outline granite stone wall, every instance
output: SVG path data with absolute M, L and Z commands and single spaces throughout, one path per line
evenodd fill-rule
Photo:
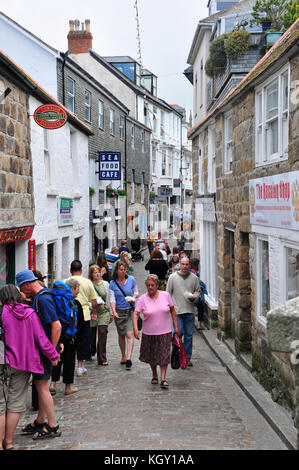
M 1 89 L 5 90 L 8 86 L 12 91 L 0 105 L 0 228 L 8 228 L 34 224 L 34 211 L 32 173 L 32 165 L 30 145 L 30 120 L 28 108 L 28 94 L 17 86 L 5 78 L 0 73 L 0 79 Z

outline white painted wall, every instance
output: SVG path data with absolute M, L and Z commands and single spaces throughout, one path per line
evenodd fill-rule
M 8 19 L 0 13 L 0 49 L 28 74 L 42 86 L 48 92 L 57 99 L 57 84 L 56 61 L 57 53 L 52 49 L 41 42 L 28 32 L 13 22 Z
M 88 156 L 88 136 L 82 132 L 74 128 L 68 123 L 58 130 L 48 130 L 49 141 L 48 145 L 52 171 L 51 185 L 47 185 L 44 150 L 44 129 L 37 125 L 32 117 L 31 122 L 31 134 L 32 140 L 31 145 L 33 168 L 33 177 L 36 225 L 34 230 L 33 237 L 36 241 L 37 249 L 37 269 L 41 270 L 43 274 L 47 274 L 47 243 L 56 242 L 56 279 L 62 280 L 69 272 L 69 266 L 74 257 L 74 239 L 81 236 L 80 251 L 80 259 L 83 265 L 84 275 L 87 275 L 90 256 L 89 249 L 89 179 Z M 73 198 L 74 210 L 74 221 L 72 226 L 58 227 L 58 196 Z M 42 104 L 35 97 L 30 97 L 29 105 L 31 116 L 35 109 Z M 75 149 L 73 149 L 73 155 L 71 159 L 71 128 L 75 133 Z

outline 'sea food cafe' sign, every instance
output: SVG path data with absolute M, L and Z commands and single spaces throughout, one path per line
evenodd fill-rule
M 299 230 L 299 171 L 292 172 L 251 180 L 249 182 L 250 214 L 250 224 L 284 228 L 295 230 Z
M 57 129 L 63 126 L 67 121 L 67 114 L 65 110 L 61 107 L 57 105 L 51 104 L 47 104 L 38 107 L 34 113 L 34 119 L 37 124 L 42 127 L 48 129 Z

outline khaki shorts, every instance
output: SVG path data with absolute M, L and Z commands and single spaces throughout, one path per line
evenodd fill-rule
M 0 364 L 0 415 L 4 415 L 6 413 L 20 413 L 26 411 L 26 407 L 27 395 L 30 372 L 19 370 L 14 369 L 7 365 L 6 364 L 7 378 L 6 384 L 3 384 L 3 370 L 4 366 Z
M 132 319 L 132 315 L 135 309 L 131 308 L 125 309 L 120 309 L 116 308 L 116 312 L 117 312 L 119 316 L 118 320 L 116 317 L 114 320 L 116 325 L 117 331 L 119 335 L 124 335 L 129 331 L 133 331 Z

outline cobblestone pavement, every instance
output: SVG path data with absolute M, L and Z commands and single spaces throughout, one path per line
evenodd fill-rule
M 120 364 L 120 355 L 115 326 L 113 322 L 109 327 L 108 344 L 107 348 L 109 367 L 98 366 L 95 360 L 86 363 L 87 375 L 75 379 L 75 385 L 80 389 L 79 393 L 65 397 L 63 393 L 63 383 L 57 383 L 57 393 L 54 398 L 56 413 L 63 435 L 59 438 L 34 441 L 30 436 L 22 436 L 20 432 L 21 425 L 35 418 L 36 413 L 28 410 L 22 417 L 15 436 L 15 448 L 22 450 L 40 450 L 44 449 L 67 450 L 152 450 L 197 450 L 252 449 L 277 450 L 286 448 L 272 429 L 242 392 L 197 332 L 194 335 L 193 367 L 183 370 L 173 370 L 169 367 L 167 377 L 170 385 L 168 391 L 150 383 L 151 378 L 150 367 L 138 360 L 140 343 L 135 341 L 132 370 L 128 371 Z M 134 263 L 136 277 L 140 290 L 144 292 L 143 280 L 145 276 L 144 263 Z M 28 395 L 28 407 L 30 400 L 31 389 Z

